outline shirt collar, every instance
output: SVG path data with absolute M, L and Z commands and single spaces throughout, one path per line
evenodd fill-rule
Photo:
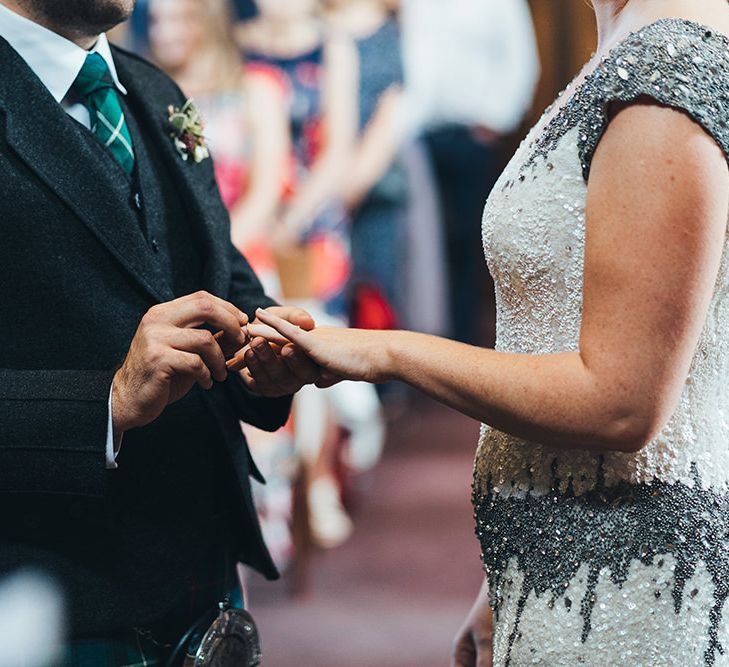
M 0 3 L 0 34 L 25 61 L 59 104 L 63 100 L 77 77 L 88 54 L 96 52 L 105 60 L 116 88 L 124 95 L 127 91 L 119 80 L 107 37 L 102 32 L 92 50 L 87 51 L 56 33 L 16 13 Z

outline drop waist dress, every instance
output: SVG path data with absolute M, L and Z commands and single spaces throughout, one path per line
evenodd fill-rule
M 640 452 L 633 454 L 556 448 L 517 438 L 483 425 L 475 463 L 473 490 L 476 530 L 490 583 L 494 620 L 494 666 L 591 666 L 691 667 L 729 664 L 729 457 L 729 253 L 725 238 L 722 259 L 708 313 L 677 408 L 665 428 Z M 604 57 L 582 83 L 565 91 L 566 103 L 546 115 L 524 141 L 489 197 L 483 220 L 483 243 L 497 298 L 497 350 L 513 353 L 546 354 L 578 350 L 582 303 L 587 183 L 593 154 L 609 122 L 610 103 L 629 103 L 646 97 L 690 115 L 729 156 L 729 39 L 711 29 L 682 19 L 663 19 L 630 35 Z

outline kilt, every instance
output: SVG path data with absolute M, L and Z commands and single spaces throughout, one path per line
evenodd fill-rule
M 144 637 L 133 629 L 114 638 L 106 639 L 85 639 L 75 641 L 65 649 L 65 657 L 56 667 L 163 667 L 166 663 L 171 650 L 161 646 Z

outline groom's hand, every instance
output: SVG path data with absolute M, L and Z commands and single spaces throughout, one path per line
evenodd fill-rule
M 241 378 L 248 389 L 259 396 L 276 397 L 294 394 L 306 385 L 317 383 L 321 380 L 321 369 L 298 349 L 290 345 L 279 346 L 268 342 L 264 338 L 254 337 L 247 349 L 242 352 L 244 362 L 246 366 L 240 373 Z M 267 308 L 271 312 L 300 328 L 309 331 L 315 329 L 315 322 L 309 313 L 300 308 L 285 306 Z
M 132 428 L 146 425 L 158 417 L 167 405 L 183 397 L 196 383 L 205 389 L 211 389 L 214 380 L 223 381 L 228 376 L 224 357 L 244 347 L 246 337 L 242 328 L 248 324 L 248 317 L 235 306 L 206 292 L 199 292 L 151 308 L 141 320 L 124 362 L 115 375 L 112 387 L 112 417 L 115 438 Z M 205 324 L 224 333 L 216 338 L 210 331 L 195 328 Z

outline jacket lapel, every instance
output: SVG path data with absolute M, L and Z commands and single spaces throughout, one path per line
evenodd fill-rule
M 202 254 L 205 259 L 203 275 L 203 287 L 209 291 L 222 296 L 227 295 L 230 281 L 229 228 L 229 216 L 219 196 L 211 160 L 206 160 L 199 164 L 183 160 L 173 145 L 168 124 L 168 106 L 182 106 L 180 92 L 171 84 L 161 89 L 156 79 L 150 77 L 150 66 L 146 63 L 139 63 L 136 57 L 131 57 L 118 47 L 112 47 L 119 78 L 128 91 L 127 102 L 133 107 L 138 122 L 146 125 L 149 135 L 153 141 L 153 148 L 157 150 L 178 188 L 180 196 L 184 199 L 194 231 L 203 246 Z
M 5 110 L 7 143 L 18 156 L 67 206 L 89 229 L 105 247 L 126 269 L 131 276 L 157 301 L 168 300 L 170 292 L 153 254 L 147 243 L 129 203 L 117 196 L 113 181 L 117 171 L 109 171 L 93 152 L 93 147 L 78 138 L 75 132 L 62 132 L 71 120 L 27 65 L 5 40 L 0 37 L 0 108 Z

